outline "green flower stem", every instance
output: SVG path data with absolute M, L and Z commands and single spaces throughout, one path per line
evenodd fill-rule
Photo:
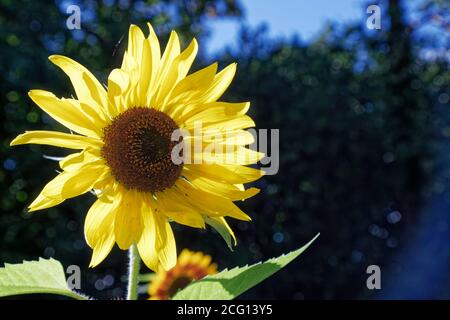
M 140 258 L 136 244 L 133 243 L 129 250 L 129 264 L 128 279 L 128 283 L 127 300 L 137 300 L 138 296 L 138 284 L 139 278 L 140 262 Z

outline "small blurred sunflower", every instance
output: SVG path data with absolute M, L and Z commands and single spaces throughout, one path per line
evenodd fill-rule
M 236 70 L 236 64 L 232 64 L 217 73 L 217 62 L 187 76 L 199 48 L 195 38 L 182 53 L 177 33 L 172 32 L 162 56 L 159 42 L 150 24 L 148 37 L 136 26 L 130 26 L 128 44 L 121 67 L 113 70 L 108 77 L 107 89 L 84 67 L 70 58 L 57 55 L 49 56 L 50 60 L 67 74 L 73 85 L 77 98 L 58 98 L 53 93 L 42 90 L 33 90 L 28 93 L 34 102 L 53 118 L 71 130 L 71 133 L 48 131 L 32 131 L 19 135 L 10 145 L 41 144 L 79 150 L 59 162 L 61 172 L 45 186 L 39 195 L 29 207 L 30 212 L 56 206 L 66 200 L 93 190 L 98 198 L 87 213 L 84 230 L 87 243 L 93 250 L 90 266 L 95 266 L 105 259 L 115 244 L 126 251 L 134 242 L 142 259 L 151 270 L 171 269 L 176 264 L 176 247 L 170 221 L 197 228 L 205 228 L 205 221 L 210 224 L 220 224 L 235 238 L 225 219 L 226 216 L 247 221 L 251 219 L 232 202 L 254 196 L 260 190 L 253 188 L 245 190 L 243 184 L 256 180 L 262 176 L 262 171 L 245 166 L 260 161 L 263 155 L 245 147 L 253 141 L 253 136 L 246 129 L 254 126 L 252 119 L 246 115 L 250 103 L 217 102 L 231 82 Z M 206 145 L 215 137 L 219 145 L 226 146 L 226 162 L 220 154 L 193 153 L 194 162 L 175 163 L 170 154 L 179 141 L 173 141 L 172 133 L 178 129 L 189 131 L 189 138 Z M 201 120 L 202 130 L 198 131 L 195 124 Z M 186 145 L 188 139 L 180 141 Z M 208 163 L 199 161 L 208 159 Z
M 211 263 L 211 257 L 200 252 L 194 252 L 187 249 L 184 249 L 179 256 L 177 263 L 173 268 L 167 271 L 161 270 L 155 274 L 149 284 L 148 293 L 151 300 L 170 300 L 177 292 L 177 291 L 184 288 L 194 280 L 198 280 L 203 278 L 208 275 L 217 274 L 217 266 L 215 263 Z

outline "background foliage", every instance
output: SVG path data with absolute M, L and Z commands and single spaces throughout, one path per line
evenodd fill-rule
M 230 252 L 219 237 L 210 230 L 200 232 L 179 226 L 175 227 L 178 246 L 208 252 L 222 268 L 258 261 L 292 250 L 321 232 L 321 236 L 300 259 L 272 278 L 245 294 L 242 298 L 285 298 L 289 299 L 336 298 L 376 298 L 378 294 L 365 289 L 366 267 L 371 264 L 381 265 L 384 279 L 394 279 L 409 263 L 398 258 L 421 227 L 421 215 L 426 214 L 427 203 L 448 194 L 448 140 L 450 136 L 448 46 L 448 8 L 443 1 L 425 1 L 415 21 L 406 21 L 400 1 L 384 0 L 383 20 L 390 22 L 381 30 L 368 32 L 362 24 L 344 25 L 331 23 L 314 41 L 306 43 L 296 39 L 271 39 L 263 26 L 253 29 L 243 25 L 237 50 L 230 49 L 211 57 L 202 52 L 194 70 L 215 58 L 223 65 L 238 60 L 238 74 L 226 98 L 231 101 L 252 101 L 251 113 L 259 128 L 280 128 L 280 172 L 256 183 L 262 190 L 261 194 L 241 205 L 254 218 L 252 223 L 232 222 L 240 243 L 234 252 Z M 143 26 L 150 19 L 164 43 L 171 29 L 177 29 L 185 43 L 194 36 L 204 44 L 208 37 L 207 20 L 233 16 L 238 20 L 244 13 L 240 3 L 232 0 L 73 1 L 82 8 L 82 30 L 70 31 L 65 27 L 67 1 L 25 1 L 0 0 L 0 139 L 0 262 L 16 263 L 41 257 L 59 259 L 65 266 L 76 264 L 86 269 L 91 253 L 84 240 L 83 223 L 88 206 L 94 202 L 92 195 L 86 195 L 49 210 L 28 215 L 25 209 L 55 172 L 58 166 L 41 155 L 62 156 L 63 151 L 48 147 L 29 146 L 10 148 L 8 143 L 18 134 L 29 129 L 62 129 L 34 105 L 26 94 L 31 89 L 47 89 L 61 96 L 73 91 L 67 78 L 46 59 L 51 54 L 64 54 L 84 64 L 104 82 L 109 71 L 119 65 L 126 42 L 128 26 L 133 23 Z M 115 247 L 111 257 L 98 267 L 83 272 L 82 290 L 101 299 L 123 294 L 126 254 Z M 446 278 L 437 292 L 432 297 L 450 297 L 450 279 Z M 437 227 L 443 239 L 450 239 L 449 228 Z M 439 32 L 427 32 L 430 24 Z

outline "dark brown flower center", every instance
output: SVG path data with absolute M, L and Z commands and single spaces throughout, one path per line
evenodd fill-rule
M 170 286 L 167 291 L 167 295 L 169 299 L 170 298 L 174 296 L 178 291 L 188 286 L 193 280 L 193 278 L 186 276 L 181 276 L 176 279 L 173 282 Z
M 183 164 L 177 165 L 171 160 L 171 153 L 173 148 L 179 141 L 171 141 L 172 133 L 179 127 L 172 119 L 164 113 L 151 108 L 143 107 L 135 107 L 128 110 L 113 119 L 112 123 L 104 129 L 104 146 L 102 152 L 105 159 L 117 181 L 121 183 L 129 189 L 134 189 L 145 192 L 154 192 L 161 191 L 172 186 L 180 176 Z

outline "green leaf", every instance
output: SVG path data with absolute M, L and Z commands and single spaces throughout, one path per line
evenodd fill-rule
M 225 241 L 228 247 L 232 252 L 233 250 L 233 244 L 235 244 L 235 240 L 229 231 L 224 225 L 213 219 L 207 216 L 203 216 L 206 223 L 217 231 L 217 232 Z
M 311 245 L 311 244 L 319 235 L 318 233 L 313 239 L 301 248 L 290 253 L 279 257 L 270 259 L 263 263 L 258 263 L 250 266 L 240 267 L 229 270 L 225 270 L 217 274 L 193 282 L 185 288 L 177 292 L 172 300 L 229 300 L 233 299 L 272 275 L 284 267 L 296 258 Z
M 5 264 L 4 268 L 0 268 L 0 297 L 24 294 L 33 294 L 37 293 L 48 294 L 57 294 L 73 298 L 82 300 L 87 298 L 70 290 L 67 284 L 63 267 L 59 261 L 52 259 L 47 260 L 39 257 L 39 261 L 25 261 L 20 264 Z

